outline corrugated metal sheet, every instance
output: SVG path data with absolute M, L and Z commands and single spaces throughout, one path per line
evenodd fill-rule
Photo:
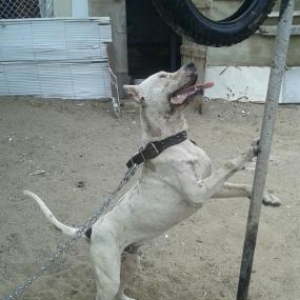
M 0 20 L 0 95 L 30 95 L 44 97 L 54 97 L 76 99 L 89 98 L 111 98 L 110 76 L 106 46 L 106 42 L 112 42 L 110 22 L 108 18 L 69 19 L 55 18 L 53 19 L 31 19 L 9 20 Z

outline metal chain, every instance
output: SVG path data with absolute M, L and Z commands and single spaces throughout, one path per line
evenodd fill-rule
M 84 234 L 87 230 L 91 228 L 109 206 L 117 195 L 120 190 L 126 185 L 134 175 L 138 169 L 138 165 L 135 164 L 128 170 L 116 189 L 112 194 L 105 199 L 104 203 L 97 212 L 84 223 L 82 227 L 79 228 L 75 235 L 69 237 L 63 244 L 59 245 L 55 253 L 49 258 L 47 262 L 43 264 L 40 270 L 36 272 L 33 276 L 24 281 L 9 295 L 0 300 L 12 300 L 16 299 L 30 286 L 39 278 L 43 275 L 44 272 L 54 265 L 61 255 L 77 242 Z

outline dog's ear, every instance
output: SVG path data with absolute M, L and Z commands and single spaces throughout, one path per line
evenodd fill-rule
M 135 85 L 124 85 L 123 87 L 127 95 L 129 96 L 139 103 L 141 103 L 143 101 L 143 97 L 141 95 L 140 91 L 139 86 Z

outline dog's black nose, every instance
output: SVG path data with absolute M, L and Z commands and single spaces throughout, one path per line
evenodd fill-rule
M 194 63 L 191 62 L 191 63 L 186 64 L 184 67 L 185 70 L 191 73 L 196 73 L 197 75 L 197 69 Z
M 183 66 L 184 73 L 185 72 L 189 77 L 195 81 L 197 81 L 198 75 L 198 71 L 194 63 L 189 63 Z

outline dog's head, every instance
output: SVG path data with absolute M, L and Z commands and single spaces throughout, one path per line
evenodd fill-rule
M 195 64 L 191 63 L 184 66 L 174 73 L 169 73 L 161 71 L 147 78 L 140 85 L 125 85 L 124 88 L 127 94 L 143 106 L 165 106 L 168 111 L 170 107 L 174 108 L 183 106 L 189 103 L 195 95 L 199 93 L 202 89 L 210 87 L 213 85 L 212 83 L 196 84 L 198 73 Z
M 186 126 L 181 114 L 181 108 L 187 105 L 202 89 L 210 87 L 214 84 L 211 83 L 197 84 L 198 73 L 194 63 L 189 64 L 185 65 L 176 72 L 172 73 L 163 72 L 159 72 L 147 78 L 140 85 L 125 85 L 124 89 L 126 93 L 140 104 L 141 108 L 141 114 L 142 124 L 148 136 L 161 138 L 167 135 L 170 135 Z

